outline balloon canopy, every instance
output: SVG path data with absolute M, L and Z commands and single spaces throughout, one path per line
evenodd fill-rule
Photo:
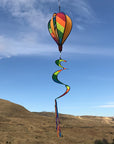
M 62 12 L 58 12 L 60 13 L 54 13 L 51 19 L 48 23 L 48 28 L 49 32 L 51 35 L 53 39 L 54 39 L 58 46 L 60 53 L 62 50 L 62 46 L 65 41 L 69 35 L 71 31 L 72 27 L 72 22 L 69 16 Z

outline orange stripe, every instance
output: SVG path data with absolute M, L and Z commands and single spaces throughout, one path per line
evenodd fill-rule
M 64 35 L 62 40 L 62 44 L 63 44 L 69 35 L 70 31 L 71 33 L 72 26 L 72 22 L 69 16 L 66 15 L 66 23 L 67 21 L 65 28 Z
M 58 70 L 58 72 L 61 72 L 63 70 Z
M 68 93 L 70 89 L 67 89 L 66 92 Z
M 60 18 L 56 16 L 56 22 L 57 22 L 64 27 L 65 27 L 65 21 Z

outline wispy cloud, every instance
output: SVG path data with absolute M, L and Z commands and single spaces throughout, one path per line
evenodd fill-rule
M 62 5 L 65 10 L 67 7 L 67 10 L 70 14 L 72 16 L 73 20 L 74 21 L 76 26 L 79 30 L 83 30 L 85 27 L 84 25 L 91 23 L 95 23 L 98 22 L 97 16 L 96 15 L 94 11 L 88 2 L 84 0 L 79 0 L 81 1 L 77 0 L 71 0 L 69 3 L 69 0 L 65 0 L 68 2 L 66 3 L 63 5 Z
M 58 7 L 57 4 L 57 2 L 53 0 L 17 0 L 0 0 L 0 6 L 7 9 L 14 17 L 22 18 L 22 19 L 27 21 L 31 26 L 37 29 L 43 29 L 47 23 L 49 19 L 50 15 L 51 17 L 53 7 L 55 8 L 55 6 Z M 92 9 L 88 3 L 84 0 L 78 1 L 80 0 L 71 0 L 69 3 L 69 0 L 61 1 L 61 6 L 63 10 L 64 11 L 69 12 L 73 18 L 74 22 L 76 20 L 77 29 L 78 28 L 82 30 L 82 26 L 81 23 L 88 23 L 93 21 L 94 19 L 95 21 L 95 15 Z M 53 11 L 53 12 L 57 12 L 55 11 Z M 57 10 L 57 8 L 55 9 Z
M 46 24 L 47 26 L 47 24 L 49 13 L 45 15 L 44 11 L 46 10 L 41 10 L 40 6 L 43 6 L 40 3 L 41 0 L 39 0 L 39 3 L 37 7 L 36 6 L 36 2 L 38 1 L 34 0 L 0 0 L 0 6 L 4 8 L 4 9 L 7 8 L 7 9 L 12 16 L 18 18 L 20 18 L 22 20 L 26 20 L 30 26 L 31 25 L 34 28 L 39 30 L 42 29 L 43 31 L 43 26 L 44 28 Z
M 5 36 L 0 36 L 0 58 L 6 57 L 8 58 L 12 56 L 27 55 L 49 55 L 57 51 L 55 50 L 57 49 L 52 49 L 54 48 L 50 45 L 43 44 L 39 43 L 36 42 L 38 41 L 35 41 L 34 35 L 30 34 L 30 36 L 25 37 L 25 38 L 20 41 L 21 40 L 15 40 L 11 38 L 3 37 Z
M 107 103 L 108 104 L 97 106 L 100 108 L 114 108 L 114 102 L 111 102 Z
M 36 33 L 30 33 L 26 35 L 23 34 L 23 37 L 18 38 L 20 39 L 15 39 L 0 35 L 0 58 L 6 57 L 8 58 L 12 56 L 27 55 L 51 55 L 56 52 L 58 51 L 57 45 L 55 43 L 54 46 L 49 44 L 43 43 L 38 42 Z M 112 49 L 104 50 L 106 49 L 98 48 L 94 48 L 86 46 L 86 47 L 81 46 L 77 46 L 73 48 L 73 47 L 69 49 L 69 47 L 67 46 L 65 46 L 64 52 L 71 54 L 75 54 L 92 55 L 110 56 L 114 56 L 114 50 Z
M 100 106 L 98 107 L 100 108 L 114 108 L 114 105 L 102 105 Z
M 109 56 L 114 56 L 114 49 L 112 48 L 108 48 L 108 50 L 106 46 L 106 48 L 98 46 L 89 46 L 85 45 L 87 46 L 79 45 L 81 46 L 77 45 L 74 47 L 72 46 L 69 50 L 69 47 L 68 49 L 66 45 L 66 52 L 74 54 L 81 54 L 90 55 L 94 55 Z

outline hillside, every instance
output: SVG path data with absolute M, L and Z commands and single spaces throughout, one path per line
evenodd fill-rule
M 114 138 L 114 121 L 112 117 L 106 117 L 86 116 L 75 116 L 60 114 L 62 132 L 63 136 L 62 138 L 57 138 L 56 134 L 55 125 L 55 113 L 41 112 L 40 113 L 36 112 L 33 113 L 28 111 L 28 110 L 21 106 L 5 100 L 0 99 L 0 144 L 95 144 L 96 139 L 97 140 L 101 140 L 105 138 L 105 139 L 111 143 Z

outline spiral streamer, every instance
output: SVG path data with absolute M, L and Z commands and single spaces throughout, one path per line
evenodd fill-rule
M 61 133 L 60 122 L 58 110 L 57 103 L 57 99 L 61 98 L 62 97 L 68 93 L 70 89 L 70 86 L 67 85 L 58 80 L 58 74 L 62 71 L 66 69 L 67 68 L 64 68 L 61 64 L 61 62 L 66 62 L 66 60 L 64 60 L 60 58 L 61 59 L 59 59 L 55 61 L 56 65 L 59 65 L 57 66 L 61 67 L 61 69 L 56 71 L 56 72 L 53 73 L 52 77 L 53 81 L 59 84 L 61 84 L 65 86 L 66 87 L 66 91 L 61 95 L 56 98 L 55 101 L 55 109 L 56 119 L 56 123 L 57 137 L 61 137 L 62 136 Z

